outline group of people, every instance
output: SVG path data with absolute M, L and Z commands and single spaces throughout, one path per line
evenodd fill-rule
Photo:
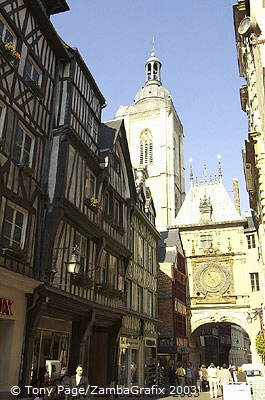
M 223 393 L 223 385 L 228 384 L 234 382 L 246 382 L 246 375 L 241 368 L 237 368 L 234 366 L 223 364 L 222 367 L 216 367 L 212 362 L 207 369 L 206 365 L 202 364 L 200 368 L 194 368 L 190 362 L 186 364 L 178 363 L 176 368 L 176 370 L 172 364 L 168 369 L 168 377 L 169 385 L 177 385 L 182 386 L 186 385 L 191 386 L 191 385 L 196 386 L 198 392 L 206 391 L 210 391 L 210 398 L 217 398 L 217 393 L 219 388 Z
M 217 398 L 218 387 L 223 392 L 223 386 L 230 383 L 235 382 L 246 382 L 246 375 L 242 368 L 233 366 L 228 366 L 224 363 L 222 367 L 216 367 L 212 362 L 208 368 L 203 364 L 198 371 L 198 375 L 197 386 L 199 391 L 205 391 L 209 389 L 211 398 Z
M 169 385 L 176 386 L 192 385 L 193 384 L 194 376 L 193 368 L 191 363 L 187 363 L 187 365 L 181 364 L 183 363 L 178 363 L 175 370 L 174 365 L 169 366 L 168 371 L 168 377 Z

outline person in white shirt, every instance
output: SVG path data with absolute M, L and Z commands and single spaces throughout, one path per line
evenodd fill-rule
M 208 375 L 208 379 L 210 388 L 210 397 L 213 398 L 217 398 L 217 391 L 218 377 L 218 373 L 217 369 L 213 363 L 211 363 L 207 370 Z
M 232 382 L 232 377 L 227 365 L 225 364 L 223 364 L 222 368 L 219 372 L 220 376 L 220 383 L 222 392 L 223 394 L 223 386 L 224 384 L 228 384 Z

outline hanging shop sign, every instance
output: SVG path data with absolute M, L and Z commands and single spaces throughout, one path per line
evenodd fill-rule
M 146 339 L 145 340 L 145 346 L 148 347 L 156 347 L 157 345 L 156 339 L 150 339 L 152 338 L 148 339 L 150 338 Z
M 0 315 L 11 316 L 13 315 L 12 306 L 14 302 L 13 300 L 4 298 L 0 298 Z
M 120 346 L 123 347 L 127 348 L 130 347 L 138 348 L 139 346 L 139 339 L 137 338 L 131 338 L 125 337 L 121 337 L 120 340 Z

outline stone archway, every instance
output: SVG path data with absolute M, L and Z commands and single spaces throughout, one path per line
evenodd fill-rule
M 201 310 L 192 314 L 191 321 L 190 351 L 190 359 L 194 364 L 198 364 L 206 359 L 198 348 L 204 347 L 202 345 L 196 336 L 202 327 L 221 326 L 228 325 L 236 327 L 238 327 L 248 336 L 250 343 L 250 350 L 252 362 L 260 362 L 261 360 L 256 351 L 255 341 L 259 328 L 259 322 L 255 321 L 247 323 L 245 311 L 240 312 L 226 309 L 221 311 L 209 310 L 206 315 L 206 310 Z M 231 361 L 231 358 L 223 356 L 214 358 L 219 363 Z M 245 362 L 249 362 L 250 358 L 245 357 Z M 216 347 L 218 342 L 218 337 L 216 337 Z M 212 343 L 214 343 L 214 339 L 212 339 Z

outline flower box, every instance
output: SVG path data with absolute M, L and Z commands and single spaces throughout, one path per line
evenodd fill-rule
M 39 85 L 37 81 L 32 81 L 34 80 L 27 82 L 32 90 L 34 91 L 37 96 L 37 97 L 42 98 L 45 96 L 45 92 L 43 88 Z
M 106 284 L 99 284 L 95 286 L 95 291 L 98 293 L 102 294 L 103 296 L 115 298 L 123 299 L 124 295 L 124 294 L 121 290 L 113 288 L 112 288 Z
M 95 283 L 91 278 L 84 274 L 78 274 L 72 277 L 73 280 L 73 283 L 84 288 L 90 288 L 94 287 Z
M 9 43 L 5 43 L 4 46 L 3 45 L 5 55 L 9 62 L 10 62 L 13 64 L 14 64 L 18 63 L 21 57 L 19 53 L 16 50 L 14 46 L 10 41 Z
M 85 201 L 85 205 L 89 207 L 91 209 L 96 212 L 101 209 L 101 207 L 100 203 L 98 199 L 94 197 L 89 197 L 91 198 L 86 198 Z

